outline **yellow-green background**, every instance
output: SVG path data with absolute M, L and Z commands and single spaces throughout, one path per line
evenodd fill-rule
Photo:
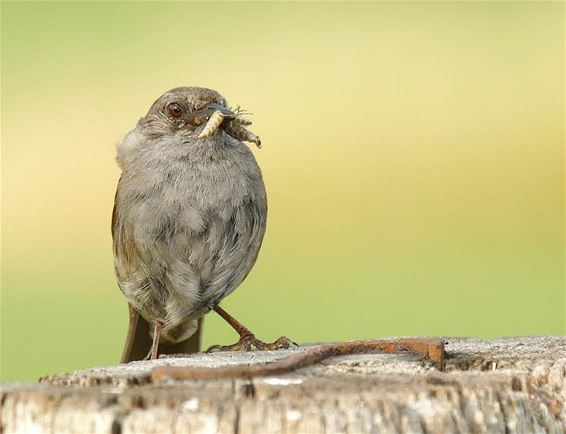
M 286 334 L 301 342 L 401 335 L 494 335 L 564 334 L 564 4 L 560 2 L 396 3 L 40 3 L 2 3 L 2 237 L 1 378 L 31 380 L 43 374 L 114 363 L 118 360 L 126 328 L 126 306 L 114 280 L 109 221 L 119 172 L 114 160 L 115 146 L 161 93 L 174 86 L 199 85 L 218 89 L 230 101 L 255 113 L 253 130 L 263 138 L 264 148 L 256 152 L 267 185 L 270 211 L 267 235 L 256 267 L 241 288 L 225 301 L 225 306 L 264 339 Z M 217 317 L 206 319 L 205 344 L 228 343 L 236 337 Z

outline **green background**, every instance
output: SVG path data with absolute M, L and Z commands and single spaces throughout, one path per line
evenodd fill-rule
M 142 3 L 2 2 L 2 204 L 1 379 L 35 380 L 40 375 L 118 362 L 126 329 L 126 305 L 114 280 L 109 222 L 119 172 L 114 160 L 115 146 L 162 92 L 180 85 L 200 85 L 217 89 L 234 105 L 239 104 L 254 113 L 252 130 L 262 137 L 264 149 L 254 151 L 264 172 L 270 203 L 268 230 L 257 265 L 242 286 L 223 305 L 264 339 L 285 334 L 300 342 L 403 335 L 476 335 L 485 337 L 564 333 L 564 6 L 563 2 L 271 3 Z M 205 345 L 233 342 L 237 336 L 212 314 L 205 325 Z

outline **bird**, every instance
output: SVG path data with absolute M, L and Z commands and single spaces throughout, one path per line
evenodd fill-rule
M 241 107 L 230 108 L 222 94 L 208 88 L 191 86 L 171 89 L 159 97 L 118 146 L 116 159 L 121 172 L 115 196 L 111 227 L 113 243 L 114 267 L 118 285 L 129 306 L 129 327 L 121 362 L 158 358 L 160 354 L 195 352 L 199 350 L 203 316 L 214 310 L 235 329 L 241 338 L 233 345 L 211 347 L 210 351 L 289 348 L 295 343 L 283 336 L 271 343 L 260 341 L 252 332 L 218 305 L 242 283 L 256 262 L 266 229 L 267 213 L 267 196 L 262 174 L 253 153 L 244 142 L 249 142 L 261 147 L 261 139 L 246 128 L 252 124 Z

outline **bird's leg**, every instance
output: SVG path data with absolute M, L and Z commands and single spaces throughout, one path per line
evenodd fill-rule
M 163 322 L 155 320 L 154 322 L 154 327 L 152 345 L 148 354 L 143 360 L 154 360 L 158 358 L 158 350 L 160 338 L 161 331 L 163 326 Z
M 216 345 L 209 348 L 206 352 L 223 351 L 248 351 L 253 349 L 254 347 L 260 350 L 271 350 L 294 347 L 296 344 L 286 337 L 282 336 L 272 343 L 266 343 L 256 338 L 252 332 L 242 324 L 220 307 L 218 305 L 213 309 L 239 334 L 240 338 L 238 342 L 232 345 L 224 346 Z

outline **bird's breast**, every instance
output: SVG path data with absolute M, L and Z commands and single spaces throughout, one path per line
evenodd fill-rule
M 254 160 L 252 165 L 220 160 L 188 164 L 177 162 L 159 167 L 150 167 L 132 174 L 124 173 L 117 194 L 117 223 L 113 231 L 117 261 L 117 271 L 122 288 L 129 288 L 131 296 L 138 299 L 137 307 L 144 303 L 153 307 L 150 316 L 165 316 L 173 324 L 189 317 L 212 301 L 217 301 L 237 287 L 246 276 L 255 262 L 265 230 L 267 208 L 265 191 L 259 170 Z

